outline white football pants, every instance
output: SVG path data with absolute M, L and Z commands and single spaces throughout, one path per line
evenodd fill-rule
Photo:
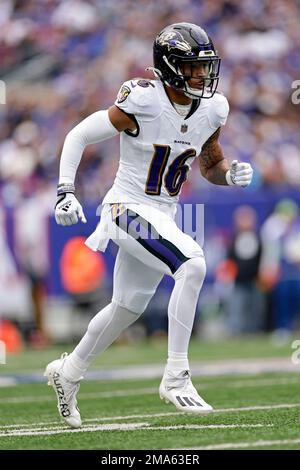
M 70 380 L 74 380 L 84 373 L 92 360 L 96 356 L 109 346 L 125 328 L 135 321 L 144 311 L 155 292 L 158 285 L 165 274 L 172 276 L 175 282 L 168 308 L 169 329 L 168 334 L 168 350 L 170 362 L 173 366 L 178 360 L 178 368 L 188 368 L 187 354 L 198 298 L 205 276 L 205 262 L 202 249 L 192 238 L 180 230 L 171 216 L 162 212 L 155 208 L 139 204 L 114 204 L 107 220 L 109 236 L 119 247 L 114 270 L 114 281 L 112 302 L 94 317 L 90 323 L 87 332 L 66 362 L 65 371 Z

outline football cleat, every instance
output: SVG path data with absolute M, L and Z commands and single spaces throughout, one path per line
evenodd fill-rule
M 57 397 L 58 403 L 57 407 L 60 415 L 69 426 L 73 428 L 77 428 L 81 427 L 82 422 L 76 398 L 80 385 L 80 382 L 72 382 L 66 379 L 62 374 L 62 367 L 67 356 L 67 353 L 63 353 L 60 359 L 53 361 L 47 365 L 44 375 L 48 378 L 48 385 L 53 387 Z
M 186 370 L 179 373 L 175 373 L 171 371 L 166 370 L 161 382 L 159 389 L 160 398 L 165 400 L 166 403 L 172 402 L 177 409 L 186 413 L 201 414 L 206 414 L 212 412 L 213 410 L 212 406 L 205 402 L 199 395 L 192 383 L 190 371 Z

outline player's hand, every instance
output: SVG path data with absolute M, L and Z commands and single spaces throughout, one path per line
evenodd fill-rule
M 77 223 L 79 218 L 83 223 L 87 222 L 81 205 L 73 193 L 62 193 L 57 196 L 57 200 L 55 208 L 55 219 L 57 224 L 65 226 L 68 225 L 72 225 Z
M 241 187 L 245 187 L 251 184 L 253 174 L 253 170 L 250 164 L 245 162 L 238 162 L 237 160 L 233 160 L 229 169 L 226 174 L 226 180 L 229 185 L 236 185 Z

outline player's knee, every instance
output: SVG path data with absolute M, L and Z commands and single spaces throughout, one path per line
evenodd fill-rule
M 195 285 L 202 285 L 206 274 L 206 265 L 205 260 L 203 256 L 193 258 L 189 259 L 184 263 L 181 266 L 176 272 L 174 276 L 175 280 L 180 277 L 184 276 L 187 282 L 193 283 Z
M 203 256 L 199 257 L 193 258 L 186 262 L 187 277 L 190 281 L 195 283 L 198 284 L 198 283 L 202 285 L 204 279 L 206 274 L 206 265 L 205 260 Z
M 146 309 L 148 304 L 151 299 L 152 296 L 146 295 L 141 294 L 143 293 L 136 293 L 129 295 L 125 296 L 121 299 L 114 296 L 112 300 L 112 302 L 116 303 L 117 304 L 121 307 L 125 308 L 138 316 L 142 314 Z
M 120 319 L 121 323 L 125 320 L 129 324 L 137 320 L 137 319 L 142 312 L 135 311 L 129 306 L 121 305 L 117 302 L 113 300 L 107 307 L 110 308 L 108 321 L 111 321 L 112 317 L 117 321 Z M 89 323 L 87 330 L 89 334 L 98 336 L 103 330 L 103 320 L 102 322 L 103 311 L 101 311 L 96 315 L 95 315 Z

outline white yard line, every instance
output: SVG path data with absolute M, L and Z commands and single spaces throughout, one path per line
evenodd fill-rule
M 6 432 L 0 432 L 0 438 L 7 437 L 32 436 L 49 435 L 69 433 L 73 433 L 103 431 L 107 431 L 116 430 L 123 431 L 123 430 L 127 431 L 131 430 L 147 428 L 148 423 L 116 423 L 112 424 L 83 427 L 78 429 L 65 428 L 65 427 L 57 429 L 49 428 L 51 429 L 38 429 L 32 428 L 24 430 L 13 430 Z
M 300 403 L 298 404 L 286 404 L 266 405 L 261 405 L 245 407 L 235 408 L 229 408 L 219 409 L 215 410 L 215 412 L 224 413 L 242 411 L 240 412 L 249 411 L 265 410 L 274 409 L 281 409 L 296 408 L 300 407 Z
M 86 419 L 83 421 L 84 423 L 99 422 L 112 421 L 119 420 L 142 419 L 148 419 L 164 417 L 178 416 L 182 416 L 185 414 L 178 411 L 173 412 L 159 413 L 136 415 L 116 416 L 102 417 Z M 221 413 L 236 412 L 242 412 L 263 410 L 280 409 L 285 409 L 300 408 L 300 403 L 295 403 L 293 404 L 260 405 L 256 406 L 242 407 L 231 408 L 215 409 L 213 414 Z M 57 420 L 57 421 L 40 422 L 32 423 L 17 423 L 10 425 L 4 425 L 0 426 L 0 432 L 2 430 L 14 428 L 26 428 L 32 426 L 38 427 L 41 426 L 47 426 L 58 425 L 62 426 L 62 421 Z
M 196 430 L 205 429 L 216 429 L 247 428 L 259 428 L 272 427 L 275 425 L 271 424 L 221 424 L 217 424 L 215 425 L 183 425 L 161 426 L 149 426 L 148 425 L 147 430 L 165 430 L 188 429 L 192 429 Z
M 244 442 L 224 443 L 212 445 L 203 446 L 195 447 L 182 448 L 176 450 L 217 450 L 234 449 L 254 447 L 286 445 L 293 444 L 300 444 L 300 438 L 295 439 L 273 440 L 261 440 L 250 442 Z M 169 450 L 175 450 L 174 448 Z
M 64 427 L 59 429 L 51 428 L 45 429 L 36 427 L 24 430 L 16 429 L 9 431 L 0 432 L 0 438 L 10 437 L 31 436 L 50 435 L 59 434 L 84 432 L 115 431 L 149 430 L 153 431 L 158 430 L 177 430 L 181 429 L 190 430 L 212 429 L 251 428 L 259 428 L 272 427 L 272 424 L 262 425 L 264 424 L 244 424 L 228 425 L 224 424 L 212 425 L 183 425 L 161 426 L 152 426 L 148 423 L 116 423 L 92 426 L 86 426 L 79 429 L 72 429 Z

